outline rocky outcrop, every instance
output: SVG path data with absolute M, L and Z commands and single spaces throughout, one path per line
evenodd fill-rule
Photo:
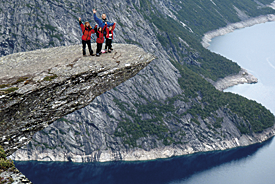
M 20 173 L 18 169 L 14 168 L 13 170 L 10 170 L 2 172 L 0 174 L 1 183 L 6 184 L 6 183 L 9 184 L 11 183 L 16 184 L 32 184 L 32 182 L 21 173 Z
M 30 141 L 32 135 L 38 131 L 43 129 L 56 120 L 76 110 L 84 107 L 91 103 L 94 98 L 122 83 L 135 75 L 152 61 L 154 57 L 135 45 L 119 44 L 114 44 L 114 50 L 112 53 L 104 54 L 99 57 L 83 57 L 81 46 L 79 45 L 38 50 L 34 51 L 14 54 L 0 58 L 0 83 L 1 87 L 0 106 L 0 144 L 8 155 L 12 154 L 16 150 Z
M 224 78 L 220 79 L 215 82 L 213 80 L 207 79 L 217 90 L 223 91 L 223 90 L 233 86 L 235 85 L 242 84 L 246 84 L 244 83 L 250 84 L 257 83 L 258 81 L 258 79 L 251 74 L 250 74 L 244 69 L 242 69 L 239 73 L 235 75 L 231 75 Z
M 268 15 L 264 15 L 257 17 L 251 18 L 240 22 L 228 24 L 226 27 L 218 28 L 220 29 L 215 30 L 205 33 L 202 39 L 201 44 L 206 48 L 209 46 L 211 41 L 214 37 L 221 36 L 234 31 L 234 30 L 252 26 L 258 24 L 262 23 L 275 21 L 275 16 L 274 14 L 270 14 Z M 273 3 L 271 7 L 273 8 L 274 7 L 274 3 Z

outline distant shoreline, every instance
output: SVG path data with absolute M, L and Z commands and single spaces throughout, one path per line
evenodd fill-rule
M 259 133 L 254 133 L 251 135 L 243 135 L 238 138 L 228 139 L 215 142 L 211 144 L 206 142 L 201 144 L 194 149 L 194 145 L 190 144 L 175 146 L 166 146 L 163 148 L 155 148 L 149 151 L 138 148 L 131 150 L 123 150 L 115 152 L 111 150 L 95 151 L 91 154 L 87 155 L 79 155 L 71 153 L 67 154 L 63 152 L 55 153 L 51 150 L 44 153 L 39 153 L 33 152 L 32 155 L 28 155 L 26 150 L 22 149 L 17 151 L 17 155 L 16 153 L 8 157 L 13 160 L 18 161 L 53 161 L 66 162 L 71 161 L 76 163 L 99 162 L 125 161 L 146 161 L 159 159 L 170 158 L 175 156 L 179 156 L 188 155 L 201 152 L 207 153 L 213 151 L 221 151 L 228 150 L 236 148 L 244 147 L 264 142 L 274 137 L 275 135 L 275 125 Z M 120 158 L 116 157 L 120 154 Z
M 269 15 L 264 15 L 253 18 L 248 19 L 244 21 L 239 22 L 230 24 L 225 27 L 224 27 L 205 33 L 202 39 L 201 43 L 203 47 L 207 49 L 210 45 L 210 41 L 211 42 L 213 38 L 220 36 L 225 35 L 237 29 L 240 29 L 252 26 L 258 24 L 266 23 L 267 22 L 271 22 L 275 21 L 275 14 L 267 14 Z M 245 69 L 242 68 L 239 73 L 235 75 L 231 75 L 227 76 L 224 78 L 219 79 L 215 82 L 210 79 L 205 79 L 209 82 L 214 86 L 217 90 L 222 91 L 230 87 L 240 84 L 248 83 L 249 84 L 257 83 L 258 79 L 254 76 L 253 75 L 248 73 Z
M 220 28 L 215 30 L 210 31 L 204 34 L 201 43 L 204 48 L 208 48 L 213 38 L 227 34 L 234 31 L 234 30 L 252 26 L 258 24 L 275 21 L 275 14 L 269 14 L 267 15 L 263 15 L 245 20 L 240 22 L 230 24 L 225 27 Z
M 245 84 L 245 83 L 249 84 L 253 84 L 258 82 L 258 80 L 256 77 L 249 73 L 245 69 L 241 68 L 240 72 L 238 74 L 232 75 L 227 76 L 224 78 L 219 79 L 215 82 L 210 79 L 205 79 L 209 82 L 214 86 L 217 90 L 222 91 L 230 87 L 240 84 Z

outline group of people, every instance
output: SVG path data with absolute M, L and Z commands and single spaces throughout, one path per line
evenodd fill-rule
M 86 56 L 86 45 L 88 45 L 88 49 L 91 56 L 95 56 L 94 55 L 91 45 L 91 35 L 95 33 L 97 37 L 96 42 L 97 43 L 96 56 L 100 56 L 102 52 L 102 46 L 104 42 L 105 38 L 106 39 L 105 46 L 105 52 L 107 53 L 112 51 L 112 41 L 114 38 L 114 34 L 113 32 L 115 28 L 116 24 L 117 23 L 110 23 L 107 21 L 106 14 L 102 14 L 102 19 L 99 19 L 96 15 L 96 11 L 97 10 L 93 9 L 94 19 L 97 24 L 93 29 L 92 27 L 88 21 L 87 21 L 83 24 L 81 20 L 81 18 L 79 18 L 79 23 L 83 34 L 82 36 L 83 56 Z

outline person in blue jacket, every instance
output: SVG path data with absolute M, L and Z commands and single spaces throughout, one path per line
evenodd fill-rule
M 108 22 L 107 21 L 106 14 L 102 14 L 102 20 L 97 17 L 96 14 L 97 11 L 94 9 L 93 8 L 94 18 L 95 22 L 99 25 L 98 26 L 103 28 L 105 26 L 105 22 L 107 22 L 107 24 L 108 28 L 109 27 L 114 25 L 114 23 L 110 23 Z
M 105 25 L 105 22 L 107 22 L 107 28 L 109 28 L 109 27 L 114 25 L 114 23 L 110 23 L 107 21 L 106 14 L 102 14 L 101 19 L 102 17 L 102 20 L 97 17 L 96 14 L 97 11 L 94 9 L 93 8 L 94 18 L 95 21 L 98 25 L 98 27 L 102 27 L 102 29 Z M 105 38 L 106 38 L 106 34 L 107 32 L 104 28 L 103 33 Z M 105 50 L 107 50 L 107 44 L 105 44 Z M 112 44 L 111 46 L 111 50 L 113 50 L 112 48 Z

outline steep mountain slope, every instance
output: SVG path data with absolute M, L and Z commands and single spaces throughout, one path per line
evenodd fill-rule
M 66 115 L 71 113 L 88 105 L 98 96 L 133 77 L 148 65 L 155 57 L 151 54 L 147 53 L 141 48 L 135 45 L 129 44 L 113 44 L 116 48 L 115 52 L 103 55 L 100 57 L 82 57 L 80 45 L 57 47 L 17 53 L 2 57 L 0 65 L 0 120 L 0 144 L 4 149 L 8 156 L 29 142 L 34 134 L 48 126 L 50 124 Z M 62 52 L 62 58 L 57 54 Z
M 226 25 L 231 22 L 235 22 L 262 14 L 275 13 L 272 9 L 266 6 L 273 2 L 269 0 L 254 1 L 250 0 L 236 1 L 176 1 L 157 0 L 151 1 L 146 0 L 114 1 L 50 1 L 23 1 L 18 4 L 14 1 L 3 3 L 2 15 L 2 55 L 23 50 L 30 50 L 36 48 L 79 43 L 80 33 L 77 22 L 77 17 L 81 16 L 83 20 L 92 20 L 92 8 L 96 7 L 99 13 L 105 12 L 112 22 L 118 22 L 115 41 L 136 44 L 159 57 L 135 77 L 114 89 L 100 96 L 89 106 L 65 117 L 56 122 L 51 126 L 35 135 L 28 147 L 17 152 L 16 157 L 26 159 L 59 160 L 89 161 L 98 160 L 103 161 L 121 159 L 149 159 L 202 151 L 230 148 L 262 141 L 274 135 L 273 128 L 266 129 L 274 125 L 274 116 L 261 105 L 238 96 L 217 91 L 201 77 L 209 78 L 215 81 L 228 75 L 238 73 L 240 69 L 236 64 L 203 48 L 200 43 L 203 33 Z M 174 152 L 162 153 L 165 147 Z M 249 116 L 252 111 L 256 116 Z

